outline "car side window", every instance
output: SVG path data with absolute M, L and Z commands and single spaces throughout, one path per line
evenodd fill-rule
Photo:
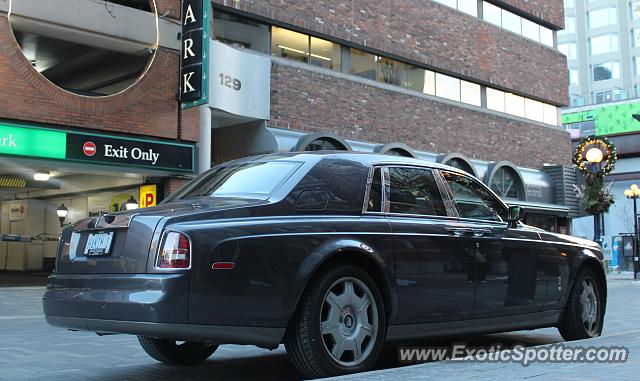
M 374 170 L 372 180 L 367 207 L 367 211 L 372 212 L 382 212 L 382 181 L 381 168 L 377 166 Z
M 389 197 L 391 213 L 413 214 L 443 216 L 447 215 L 445 207 L 432 170 L 427 169 L 410 167 L 389 167 L 390 187 L 390 193 Z
M 467 218 L 492 221 L 506 221 L 507 215 L 507 211 L 501 202 L 489 191 L 485 187 L 468 177 L 448 172 L 442 172 L 443 175 L 453 194 L 453 200 L 458 213 L 461 218 Z

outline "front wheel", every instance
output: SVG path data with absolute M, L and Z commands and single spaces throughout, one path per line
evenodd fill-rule
M 315 278 L 303 295 L 297 310 L 288 327 L 285 339 L 285 346 L 294 366 L 306 377 L 313 378 L 331 376 L 371 370 L 382 349 L 386 328 L 386 318 L 382 296 L 376 284 L 368 273 L 359 267 L 348 264 L 332 267 L 321 273 Z
M 600 336 L 603 326 L 605 302 L 603 284 L 604 281 L 591 269 L 586 268 L 581 270 L 576 278 L 573 288 L 571 291 L 559 329 L 561 335 L 566 341 L 585 339 Z
M 218 347 L 217 345 L 207 345 L 196 342 L 181 342 L 169 339 L 160 339 L 143 336 L 137 336 L 142 347 L 149 356 L 161 362 L 174 365 L 194 365 L 207 359 L 215 352 Z

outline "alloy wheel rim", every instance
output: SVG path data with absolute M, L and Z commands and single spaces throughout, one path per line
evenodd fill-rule
M 370 289 L 359 279 L 352 277 L 345 277 L 337 280 L 328 289 L 324 296 L 320 316 L 320 329 L 323 346 L 327 354 L 337 363 L 346 367 L 351 367 L 359 365 L 367 359 L 375 346 L 378 329 L 378 310 L 376 302 Z
M 596 333 L 598 326 L 598 322 L 599 318 L 598 313 L 598 300 L 595 289 L 595 286 L 591 278 L 585 278 L 582 283 L 582 291 L 580 295 L 581 313 L 581 320 L 587 332 L 592 335 Z

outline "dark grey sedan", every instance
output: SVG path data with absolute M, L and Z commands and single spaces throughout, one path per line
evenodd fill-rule
M 223 163 L 193 180 L 156 207 L 83 220 L 64 229 L 58 246 L 56 272 L 50 278 L 43 305 L 49 324 L 77 330 L 137 335 L 146 353 L 162 362 L 185 365 L 207 360 L 220 344 L 249 344 L 273 349 L 283 342 L 294 364 L 305 377 L 320 377 L 369 370 L 373 366 L 385 342 L 407 343 L 429 337 L 496 332 L 556 326 L 567 341 L 600 336 L 605 311 L 606 287 L 601 248 L 592 242 L 537 229 L 521 224 L 522 208 L 508 207 L 485 185 L 460 170 L 412 159 L 382 155 L 328 152 L 266 155 Z

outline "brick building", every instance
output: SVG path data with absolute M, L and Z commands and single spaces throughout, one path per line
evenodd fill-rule
M 556 48 L 556 31 L 563 27 L 562 1 L 476 0 L 320 1 L 267 0 L 242 1 L 216 0 L 212 2 L 210 58 L 203 70 L 208 73 L 208 100 L 206 106 L 180 109 L 181 1 L 177 0 L 50 0 L 44 8 L 39 0 L 0 0 L 0 139 L 29 139 L 28 149 L 0 145 L 0 232 L 40 238 L 27 242 L 0 242 L 0 269 L 38 269 L 53 253 L 60 224 L 56 213 L 63 203 L 69 211 L 65 223 L 100 212 L 119 210 L 131 199 L 142 205 L 150 192 L 159 200 L 187 178 L 212 164 L 245 155 L 291 150 L 348 149 L 414 156 L 457 166 L 478 176 L 508 201 L 528 206 L 530 222 L 552 229 L 565 230 L 573 209 L 569 194 L 571 146 L 569 134 L 559 127 L 559 107 L 566 105 L 568 83 L 565 57 Z M 34 175 L 49 177 L 49 181 L 35 181 Z

